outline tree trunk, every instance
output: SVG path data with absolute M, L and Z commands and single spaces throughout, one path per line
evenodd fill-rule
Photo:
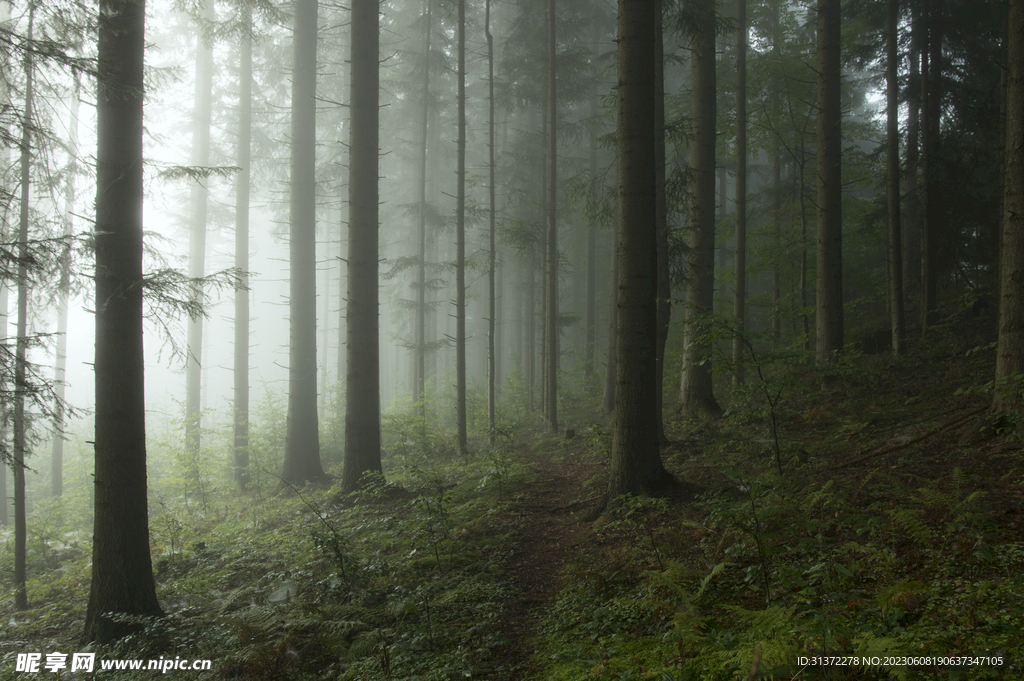
M 358 489 L 365 473 L 381 473 L 379 349 L 379 291 L 378 287 L 379 227 L 378 198 L 379 150 L 379 3 L 375 0 L 352 0 L 352 14 L 349 197 L 350 213 L 349 222 L 347 343 L 346 422 L 343 488 L 349 491 Z
M 24 60 L 25 78 L 25 98 L 20 155 L 20 215 L 18 237 L 18 278 L 16 344 L 14 374 L 13 461 L 15 536 L 13 582 L 15 594 L 15 607 L 20 610 L 28 609 L 26 581 L 27 533 L 26 516 L 25 462 L 27 439 L 27 426 L 25 413 L 28 337 L 28 296 L 30 284 L 28 280 L 28 244 L 31 152 L 33 120 L 34 75 L 33 52 L 26 49 Z M 27 38 L 30 43 L 33 39 L 35 4 L 30 2 Z
M 745 329 L 746 263 L 746 230 L 747 154 L 747 105 L 746 98 L 747 82 L 746 66 L 747 48 L 747 0 L 738 0 L 737 57 L 737 110 L 736 205 L 734 257 L 735 267 L 734 315 L 736 328 L 736 336 L 733 341 L 734 384 L 741 384 L 744 380 L 744 346 L 742 339 Z
M 291 132 L 290 236 L 289 243 L 290 270 L 289 299 L 290 323 L 289 356 L 289 389 L 284 462 L 281 476 L 283 483 L 299 484 L 322 477 L 317 406 L 316 317 L 316 195 L 315 162 L 317 0 L 297 0 L 294 7 Z M 349 262 L 351 284 L 353 263 L 350 255 Z
M 720 409 L 713 394 L 710 327 L 714 293 L 715 217 L 715 155 L 717 108 L 716 102 L 715 9 L 712 0 L 701 0 L 695 7 L 695 25 L 692 41 L 692 112 L 694 135 L 691 158 L 694 179 L 690 224 L 690 279 L 687 285 L 687 311 L 684 330 L 683 370 L 681 379 L 680 404 L 683 411 L 692 414 L 699 412 L 718 413 Z
M 597 275 L 596 249 L 597 237 L 597 226 L 588 220 L 586 252 L 587 261 L 586 270 L 586 301 L 585 324 L 584 369 L 584 383 L 588 388 L 593 386 L 596 347 Z M 596 84 L 591 88 L 590 111 L 591 123 L 589 143 L 589 178 L 591 183 L 595 182 L 598 173 L 597 160 L 597 134 L 596 123 L 598 119 L 597 88 Z
M 818 0 L 817 9 L 817 178 L 817 257 L 816 290 L 816 359 L 821 364 L 832 362 L 835 354 L 843 349 L 843 308 L 841 218 L 841 95 L 840 64 L 841 11 L 839 0 Z
M 489 310 L 488 327 L 488 423 L 489 443 L 495 445 L 496 409 L 496 354 L 495 349 L 496 311 L 496 246 L 495 139 L 494 58 L 494 43 L 490 28 L 490 0 L 485 1 L 485 33 L 487 44 L 488 78 L 488 194 L 489 204 L 488 297 Z
M 907 136 L 905 145 L 907 190 L 906 196 L 903 245 L 905 300 L 919 299 L 920 253 L 921 238 L 920 229 L 921 203 L 918 189 L 920 113 L 921 107 L 920 47 L 921 33 L 919 14 L 916 3 L 911 3 L 909 7 L 911 15 L 911 32 L 909 62 L 910 66 L 907 88 L 908 118 Z
M 235 481 L 242 490 L 247 488 L 250 480 L 249 465 L 249 325 L 250 321 L 248 285 L 249 253 L 249 217 L 252 109 L 252 43 L 251 39 L 252 13 L 251 6 L 244 2 L 240 8 L 244 31 L 240 45 L 239 116 L 236 159 L 239 169 L 236 179 L 235 234 L 235 266 L 241 274 L 243 288 L 235 292 L 233 415 L 233 463 Z
M 424 41 L 424 57 L 422 91 L 423 100 L 420 119 L 420 136 L 418 194 L 418 206 L 419 210 L 418 229 L 417 297 L 416 316 L 415 401 L 419 403 L 419 413 L 422 420 L 424 441 L 426 433 L 426 329 L 426 256 L 427 250 L 426 209 L 427 155 L 429 134 L 430 90 L 430 59 L 432 20 L 431 0 L 426 0 L 426 23 Z
M 456 229 L 456 395 L 457 437 L 459 452 L 465 459 L 468 455 L 466 393 L 466 317 L 465 250 L 466 157 L 466 37 L 465 0 L 458 0 L 458 11 L 457 48 L 458 52 L 457 73 L 458 84 L 457 105 L 457 164 Z
M 903 354 L 904 323 L 903 289 L 900 196 L 899 126 L 898 39 L 899 0 L 887 0 L 887 68 L 886 72 L 887 108 L 887 190 L 889 241 L 889 290 L 892 331 L 892 350 L 895 355 Z
M 655 6 L 648 0 L 619 0 L 618 33 L 617 142 L 619 279 L 615 407 L 609 487 L 609 501 L 621 495 L 645 493 L 664 484 L 668 475 L 661 462 L 655 409 L 657 322 L 656 303 L 657 287 L 655 151 L 655 26 Z
M 936 183 L 936 174 L 940 140 L 941 102 L 941 50 L 942 36 L 940 28 L 941 0 L 928 0 L 925 11 L 926 39 L 922 55 L 922 73 L 923 93 L 922 100 L 924 119 L 922 134 L 923 149 L 922 166 L 923 180 L 922 201 L 924 208 L 921 232 L 922 291 L 921 312 L 922 333 L 926 333 L 929 327 L 934 321 L 937 299 L 936 236 L 939 231 L 939 209 L 940 190 Z
M 663 0 L 654 0 L 654 29 L 655 71 L 654 75 L 655 99 L 654 149 L 655 169 L 655 220 L 657 259 L 656 344 L 656 386 L 655 391 L 658 443 L 667 441 L 664 428 L 664 396 L 665 352 L 669 331 L 671 308 L 671 292 L 668 249 L 669 241 L 666 188 L 664 47 L 663 30 Z
M 212 25 L 215 20 L 214 0 L 207 0 L 203 20 L 197 27 L 196 66 L 192 146 L 190 164 L 195 167 L 208 167 L 210 163 L 210 134 L 212 110 L 213 42 L 207 39 L 205 23 Z M 199 478 L 199 464 L 201 444 L 201 409 L 203 315 L 190 317 L 187 326 L 186 387 L 185 414 L 185 439 L 190 477 L 196 482 Z M 206 228 L 208 205 L 208 179 L 197 179 L 192 183 L 190 191 L 191 223 L 189 234 L 189 276 L 193 281 L 193 304 L 203 303 L 203 286 L 199 281 L 205 274 Z
M 145 41 L 145 3 L 101 0 L 99 8 L 98 45 L 97 148 L 96 251 L 95 409 L 95 502 L 91 589 L 85 618 L 84 641 L 108 642 L 129 632 L 129 626 L 113 622 L 112 614 L 160 616 L 150 555 L 147 506 L 142 273 L 143 229 L 143 73 Z
M 996 382 L 994 405 L 995 411 L 1004 411 L 1019 407 L 1022 402 L 1020 377 L 1024 371 L 1024 3 L 1012 0 L 1009 11 L 1008 70 L 1007 74 L 1005 174 L 1004 179 L 1003 222 L 1000 267 L 999 329 L 995 378 Z
M 547 230 L 547 276 L 546 295 L 547 335 L 546 358 L 546 403 L 545 418 L 552 433 L 557 431 L 557 376 L 559 361 L 558 294 L 559 257 L 557 243 L 557 113 L 556 58 L 557 53 L 556 32 L 556 0 L 548 0 L 548 117 Z
M 76 197 L 76 187 L 80 93 L 80 79 L 76 73 L 69 105 L 70 112 L 69 149 L 70 156 L 65 187 L 64 227 L 63 234 L 65 241 L 61 248 L 57 330 L 55 351 L 56 359 L 55 366 L 54 389 L 56 398 L 54 408 L 55 420 L 51 454 L 51 495 L 57 497 L 62 496 L 63 488 L 64 403 L 71 274 L 71 239 L 73 234 L 74 214 L 74 205 Z

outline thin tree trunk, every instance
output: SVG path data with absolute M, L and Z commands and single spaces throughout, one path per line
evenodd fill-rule
M 29 287 L 27 263 L 29 255 L 28 246 L 30 179 L 34 85 L 33 51 L 26 49 L 24 58 L 25 82 L 25 102 L 20 153 L 20 215 L 18 237 L 18 279 L 16 343 L 14 374 L 13 463 L 15 535 L 13 583 L 15 594 L 15 607 L 20 610 L 28 609 L 26 579 L 27 526 L 26 516 L 25 462 L 27 439 L 27 426 L 25 413 L 26 371 L 28 340 L 28 297 Z M 31 43 L 33 39 L 35 4 L 30 2 L 27 38 Z
M 936 173 L 940 142 L 941 98 L 941 50 L 942 36 L 940 28 L 941 0 L 928 0 L 925 12 L 926 44 L 922 52 L 923 111 L 924 115 L 922 172 L 924 177 L 922 196 L 924 207 L 921 235 L 922 286 L 921 321 L 923 334 L 933 322 L 937 305 L 936 236 L 939 230 L 939 208 L 940 190 L 936 182 Z
M 466 394 L 466 332 L 465 235 L 466 169 L 466 37 L 465 0 L 458 0 L 457 48 L 458 52 L 457 77 L 458 81 L 457 108 L 457 170 L 456 223 L 456 401 L 458 449 L 464 458 L 468 456 Z
M 366 473 L 381 473 L 380 408 L 379 290 L 378 286 L 379 228 L 378 192 L 379 156 L 379 7 L 377 0 L 352 0 L 351 66 L 349 218 L 347 344 L 346 421 L 343 488 L 350 491 L 359 488 Z
M 746 84 L 747 30 L 747 0 L 738 0 L 737 57 L 737 109 L 736 204 L 734 256 L 735 268 L 734 314 L 736 330 L 732 351 L 734 368 L 733 382 L 738 385 L 744 382 L 744 345 L 742 339 L 745 332 L 746 260 L 746 231 L 747 155 L 747 119 Z
M 1024 371 L 1024 3 L 1014 0 L 1010 3 L 1008 27 L 1008 60 L 1006 110 L 1006 135 L 1002 238 L 1000 264 L 999 330 L 997 346 L 994 399 L 994 409 L 998 412 L 1020 407 L 1021 401 L 1021 386 L 1020 377 Z
M 63 455 L 65 415 L 64 410 L 68 323 L 70 297 L 71 239 L 73 233 L 74 207 L 76 192 L 80 90 L 79 75 L 74 75 L 74 87 L 70 98 L 69 147 L 70 158 L 65 187 L 64 227 L 63 234 L 65 241 L 61 250 L 57 331 L 55 353 L 56 357 L 54 382 L 55 402 L 54 408 L 55 422 L 51 452 L 51 494 L 56 497 L 63 496 Z
M 669 477 L 661 463 L 655 410 L 657 311 L 657 270 L 655 196 L 655 40 L 655 6 L 648 0 L 619 0 L 618 30 L 617 147 L 619 280 L 615 409 L 609 477 L 609 501 L 623 494 L 645 493 L 663 485 Z
M 485 1 L 485 33 L 487 44 L 488 72 L 488 148 L 489 152 L 488 167 L 489 228 L 488 232 L 489 242 L 488 295 L 489 308 L 488 331 L 488 423 L 489 441 L 492 447 L 495 443 L 496 411 L 496 346 L 495 341 L 496 319 L 496 293 L 495 289 L 496 249 L 496 222 L 495 218 L 496 204 L 495 181 L 495 131 L 494 127 L 495 115 L 494 82 L 494 43 L 490 28 L 490 0 Z
M 243 288 L 235 292 L 235 308 L 233 384 L 234 413 L 233 426 L 233 448 L 234 478 L 240 489 L 245 490 L 250 482 L 249 463 L 249 329 L 250 319 L 248 286 L 249 254 L 249 217 L 252 109 L 252 18 L 251 7 L 244 2 L 240 8 L 244 32 L 240 45 L 239 100 L 239 117 L 236 158 L 239 169 L 236 177 L 235 218 L 235 267 L 241 274 Z
M 781 150 L 779 145 L 776 141 L 773 153 L 773 212 L 775 216 L 772 228 L 774 255 L 772 261 L 772 303 L 771 324 L 773 341 L 777 344 L 781 337 L 781 314 L 780 310 L 781 296 L 781 201 L 782 197 L 781 174 Z M 776 120 L 778 120 L 778 115 L 776 110 Z
M 187 331 L 185 426 L 185 445 L 187 450 L 189 474 L 194 480 L 198 480 L 201 443 L 201 408 L 203 315 L 195 315 L 188 320 Z M 191 165 L 197 167 L 210 166 L 210 134 L 212 110 L 213 45 L 206 35 L 206 26 L 199 24 L 197 36 L 196 67 Z M 191 226 L 189 233 L 189 276 L 193 281 L 192 299 L 195 304 L 203 302 L 203 286 L 199 281 L 205 274 L 206 228 L 208 205 L 208 179 L 198 179 L 192 183 L 190 192 Z M 206 0 L 203 22 L 212 25 L 215 20 L 214 0 Z
M 690 280 L 687 287 L 687 310 L 684 332 L 683 370 L 681 379 L 680 404 L 683 411 L 693 414 L 697 412 L 718 413 L 720 409 L 713 394 L 712 377 L 710 318 L 713 310 L 715 250 L 715 157 L 717 111 L 716 98 L 715 11 L 713 2 L 705 0 L 698 4 L 692 44 L 692 98 L 694 137 L 691 154 L 694 182 L 690 223 Z
M 588 220 L 586 254 L 587 259 L 586 272 L 586 301 L 585 324 L 584 371 L 584 384 L 591 387 L 593 383 L 596 347 L 597 267 L 596 256 L 597 226 Z M 597 139 L 596 122 L 598 118 L 597 95 L 597 88 L 596 84 L 591 88 L 590 111 L 591 122 L 589 145 L 589 180 L 594 183 L 598 172 L 597 163 Z
M 95 267 L 96 304 L 95 357 L 95 464 L 94 475 L 95 503 L 91 584 L 83 640 L 105 642 L 121 637 L 132 627 L 112 620 L 111 614 L 160 616 L 150 553 L 147 496 L 142 277 L 143 231 L 143 126 L 145 23 L 145 1 L 100 0 L 98 17 L 97 176 Z
M 911 3 L 909 7 L 911 15 L 911 33 L 909 63 L 910 67 L 907 89 L 908 109 L 908 123 L 906 143 L 906 177 L 907 185 L 905 211 L 903 251 L 904 261 L 904 280 L 905 300 L 919 300 L 920 253 L 921 237 L 920 230 L 921 204 L 918 187 L 921 95 L 920 52 L 921 28 L 917 3 Z
M 290 332 L 289 349 L 289 388 L 284 463 L 281 478 L 284 483 L 295 484 L 317 479 L 324 475 L 321 463 L 317 406 L 316 317 L 316 223 L 315 160 L 317 0 L 296 0 L 294 11 L 293 77 L 291 111 L 291 177 L 289 258 L 291 271 L 289 289 Z M 350 255 L 349 268 L 353 267 Z
M 903 354 L 904 323 L 901 228 L 900 201 L 899 128 L 898 112 L 899 104 L 898 61 L 898 36 L 899 0 L 887 0 L 887 164 L 887 190 L 889 241 L 889 285 L 892 331 L 892 350 L 895 355 Z
M 420 404 L 419 411 L 424 430 L 426 426 L 426 202 L 428 136 L 429 132 L 430 59 L 432 21 L 432 8 L 430 0 L 426 0 L 426 26 L 424 40 L 424 57 L 422 91 L 423 100 L 420 119 L 420 143 L 418 189 L 418 258 L 417 269 L 416 346 L 414 400 Z
M 558 283 L 559 259 L 557 239 L 557 103 L 556 58 L 557 54 L 556 31 L 556 0 L 548 0 L 548 137 L 547 240 L 547 263 L 546 308 L 548 335 L 546 350 L 546 404 L 545 417 L 552 432 L 557 432 L 557 376 L 559 361 L 558 296 Z
M 817 67 L 818 75 L 817 94 L 817 242 L 816 319 L 816 359 L 821 364 L 832 362 L 835 354 L 843 349 L 843 299 L 842 276 L 841 203 L 841 100 L 840 62 L 841 12 L 839 0 L 817 0 Z

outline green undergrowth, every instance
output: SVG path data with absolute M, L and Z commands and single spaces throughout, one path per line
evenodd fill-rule
M 563 570 L 562 587 L 533 642 L 540 679 L 563 681 L 582 679 L 746 680 L 757 660 L 758 679 L 1024 679 L 1024 542 L 1017 519 L 1024 490 L 1024 466 L 1020 446 L 1020 414 L 964 418 L 987 404 L 994 386 L 977 381 L 992 374 L 993 351 L 983 334 L 968 333 L 955 319 L 933 330 L 928 348 L 914 346 L 902 359 L 848 352 L 822 372 L 802 350 L 754 355 L 746 384 L 738 388 L 718 387 L 728 406 L 723 418 L 686 420 L 673 424 L 663 458 L 677 476 L 706 490 L 696 501 L 623 497 L 595 526 L 595 542 Z M 808 664 L 812 659 L 845 657 L 858 663 L 824 667 Z
M 17 652 L 98 652 L 97 659 L 211 659 L 210 671 L 172 672 L 193 678 L 288 679 L 429 679 L 508 678 L 504 654 L 508 644 L 501 627 L 504 604 L 514 593 L 500 571 L 513 546 L 507 536 L 516 528 L 505 511 L 535 475 L 506 451 L 480 455 L 471 461 L 431 462 L 411 456 L 391 457 L 387 484 L 372 479 L 361 493 L 346 495 L 337 490 L 307 486 L 263 498 L 226 496 L 202 505 L 181 499 L 154 504 L 151 536 L 158 593 L 166 618 L 132 622 L 138 632 L 112 647 L 79 644 L 89 581 L 87 541 L 76 547 L 52 537 L 35 540 L 29 553 L 29 611 L 4 610 L 0 676 L 13 672 Z M 140 672 L 102 671 L 96 678 L 139 678 Z M 9 548 L 0 553 L 5 571 L 12 565 Z

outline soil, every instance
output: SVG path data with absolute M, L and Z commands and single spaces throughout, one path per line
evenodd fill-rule
M 606 468 L 605 464 L 586 462 L 556 462 L 545 459 L 533 452 L 523 454 L 523 461 L 541 476 L 541 481 L 528 487 L 528 493 L 512 504 L 505 517 L 513 527 L 514 550 L 503 566 L 504 577 L 518 592 L 506 602 L 503 629 L 511 644 L 503 653 L 509 672 L 508 681 L 521 681 L 532 677 L 540 670 L 529 660 L 535 651 L 530 642 L 541 619 L 560 589 L 563 566 L 579 556 L 593 534 L 591 524 L 582 520 L 597 502 L 593 486 L 585 488 L 584 483 Z

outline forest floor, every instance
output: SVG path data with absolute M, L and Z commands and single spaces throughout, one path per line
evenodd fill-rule
M 562 413 L 577 437 L 566 439 L 533 422 L 507 428 L 505 441 L 493 446 L 477 431 L 471 457 L 459 456 L 439 430 L 428 443 L 414 441 L 420 423 L 401 415 L 389 417 L 385 481 L 352 495 L 311 486 L 286 494 L 274 493 L 276 458 L 269 455 L 264 486 L 240 496 L 226 480 L 202 496 L 158 453 L 151 480 L 150 529 L 158 595 L 167 617 L 145 622 L 137 635 L 112 647 L 89 647 L 103 659 L 190 657 L 213 660 L 210 671 L 177 675 L 198 681 L 225 679 L 316 681 L 447 681 L 454 678 L 500 681 L 732 681 L 749 678 L 752 667 L 765 679 L 914 681 L 1024 678 L 1024 410 L 990 415 L 995 336 L 967 318 L 937 330 L 903 358 L 846 353 L 824 390 L 813 358 L 796 351 L 760 356 L 759 378 L 739 388 L 717 385 L 726 413 L 718 418 L 668 418 L 662 460 L 688 494 L 622 499 L 595 520 L 590 519 L 606 487 L 611 436 L 608 420 L 582 399 Z M 86 651 L 79 641 L 90 579 L 89 477 L 84 475 L 59 499 L 41 499 L 29 519 L 29 610 L 16 610 L 8 597 L 0 606 L 0 678 L 24 679 L 14 668 L 18 654 Z M 11 532 L 0 529 L 0 587 L 9 594 L 13 568 Z M 860 663 L 825 667 L 800 661 L 835 654 Z M 143 676 L 110 670 L 100 674 L 109 681 Z
M 502 566 L 502 576 L 515 590 L 515 595 L 504 604 L 503 629 L 511 644 L 505 658 L 515 675 L 508 677 L 508 681 L 533 677 L 540 669 L 530 661 L 536 649 L 532 641 L 546 608 L 551 605 L 560 589 L 562 570 L 566 563 L 579 557 L 581 546 L 593 540 L 593 529 L 590 523 L 581 522 L 581 517 L 591 510 L 597 499 L 580 499 L 581 492 L 587 489 L 586 482 L 606 469 L 604 464 L 578 461 L 554 461 L 531 450 L 522 453 L 520 461 L 536 471 L 538 478 L 526 494 L 514 501 L 504 516 L 514 528 L 511 538 L 516 546 Z

